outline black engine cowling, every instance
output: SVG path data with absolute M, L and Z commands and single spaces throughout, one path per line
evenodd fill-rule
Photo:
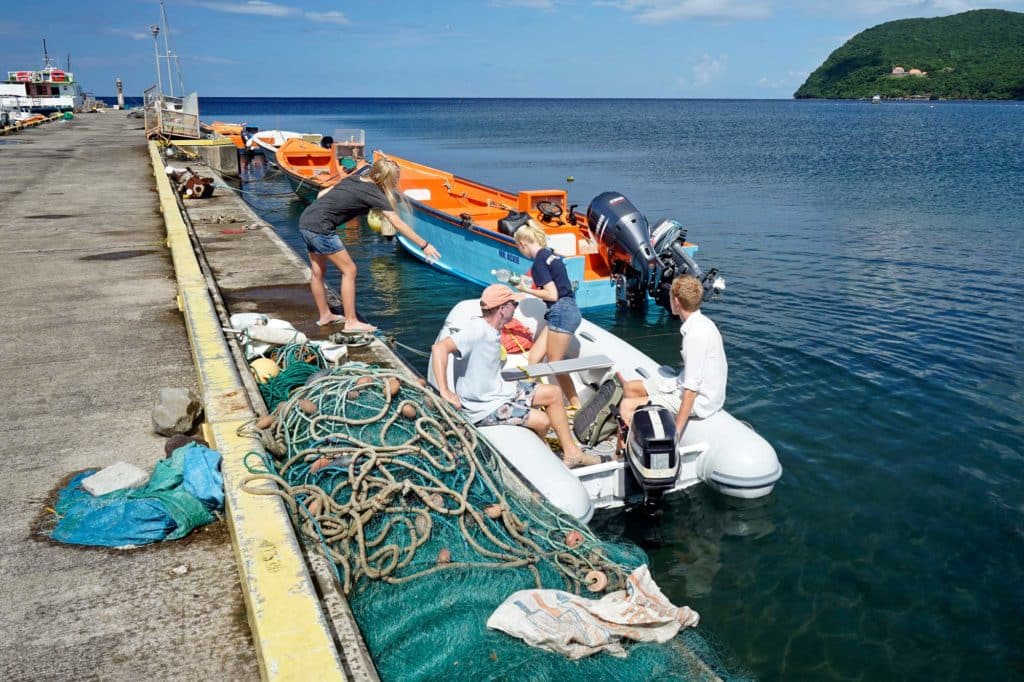
M 650 404 L 637 409 L 631 420 L 625 444 L 625 457 L 630 471 L 648 499 L 656 498 L 674 487 L 679 473 L 680 462 L 675 445 L 674 418 L 670 411 L 663 407 Z
M 686 230 L 674 220 L 662 220 L 652 230 L 645 216 L 622 194 L 615 192 L 605 192 L 594 198 L 588 207 L 587 218 L 592 235 L 608 248 L 611 272 L 616 284 L 618 302 L 632 308 L 646 306 L 648 295 L 668 310 L 671 283 L 678 275 L 689 274 L 702 281 L 704 288 L 704 300 L 710 300 L 724 284 L 717 276 L 717 270 L 712 269 L 705 274 L 685 249 Z

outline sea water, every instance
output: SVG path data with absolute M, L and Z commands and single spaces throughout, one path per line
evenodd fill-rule
M 628 537 L 648 550 L 654 575 L 668 596 L 701 612 L 703 632 L 760 679 L 1002 679 L 1024 677 L 1024 387 L 1024 287 L 1020 279 L 1024 214 L 1024 107 L 1019 103 L 889 103 L 804 101 L 252 99 L 202 99 L 203 117 L 328 135 L 341 128 L 365 128 L 368 149 L 377 148 L 504 189 L 565 188 L 584 212 L 590 199 L 607 189 L 622 192 L 653 221 L 668 216 L 686 224 L 702 265 L 718 267 L 729 284 L 724 296 L 704 309 L 722 331 L 730 367 L 727 408 L 775 444 L 785 473 L 770 498 L 740 504 L 699 487 L 669 500 L 659 515 L 619 512 L 601 515 L 594 525 L 606 538 Z M 408 346 L 426 350 L 450 306 L 479 289 L 420 264 L 365 228 L 350 226 L 343 237 L 359 267 L 358 300 L 362 312 Z M 666 364 L 678 363 L 678 321 L 653 306 L 645 315 L 609 309 L 589 312 L 587 316 Z M 247 172 L 244 197 L 299 251 L 296 222 L 303 206 L 279 175 Z

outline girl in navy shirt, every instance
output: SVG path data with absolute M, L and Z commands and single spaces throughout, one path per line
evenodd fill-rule
M 548 309 L 545 318 L 548 322 L 535 339 L 529 354 L 529 364 L 536 364 L 545 360 L 555 361 L 564 359 L 575 332 L 581 324 L 582 319 L 562 257 L 554 253 L 547 245 L 547 238 L 543 228 L 531 219 L 514 233 L 517 247 L 524 256 L 532 259 L 532 276 L 535 288 L 529 289 L 520 283 L 520 289 L 537 297 L 546 302 Z M 571 408 L 576 409 L 580 408 L 580 401 L 570 375 L 557 375 L 556 377 Z

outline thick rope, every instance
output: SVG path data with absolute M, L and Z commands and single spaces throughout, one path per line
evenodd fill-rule
M 536 496 L 525 500 L 511 493 L 500 477 L 497 455 L 458 413 L 419 383 L 393 371 L 351 364 L 315 379 L 295 392 L 278 408 L 276 422 L 264 430 L 248 430 L 262 440 L 275 457 L 251 453 L 247 465 L 252 473 L 241 482 L 249 493 L 281 496 L 303 534 L 321 544 L 334 565 L 346 595 L 367 579 L 399 584 L 450 569 L 528 569 L 537 586 L 542 587 L 538 565 L 545 561 L 563 576 L 566 588 L 579 593 L 590 570 L 602 570 L 609 579 L 608 590 L 622 588 L 630 569 L 610 561 L 591 532 Z M 435 556 L 424 556 L 421 549 L 437 534 L 452 545 Z

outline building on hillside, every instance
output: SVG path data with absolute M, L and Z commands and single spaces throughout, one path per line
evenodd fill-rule
M 927 72 L 916 68 L 911 68 L 908 70 L 901 66 L 893 66 L 890 76 L 900 78 L 910 75 L 908 76 L 922 77 L 927 75 Z

